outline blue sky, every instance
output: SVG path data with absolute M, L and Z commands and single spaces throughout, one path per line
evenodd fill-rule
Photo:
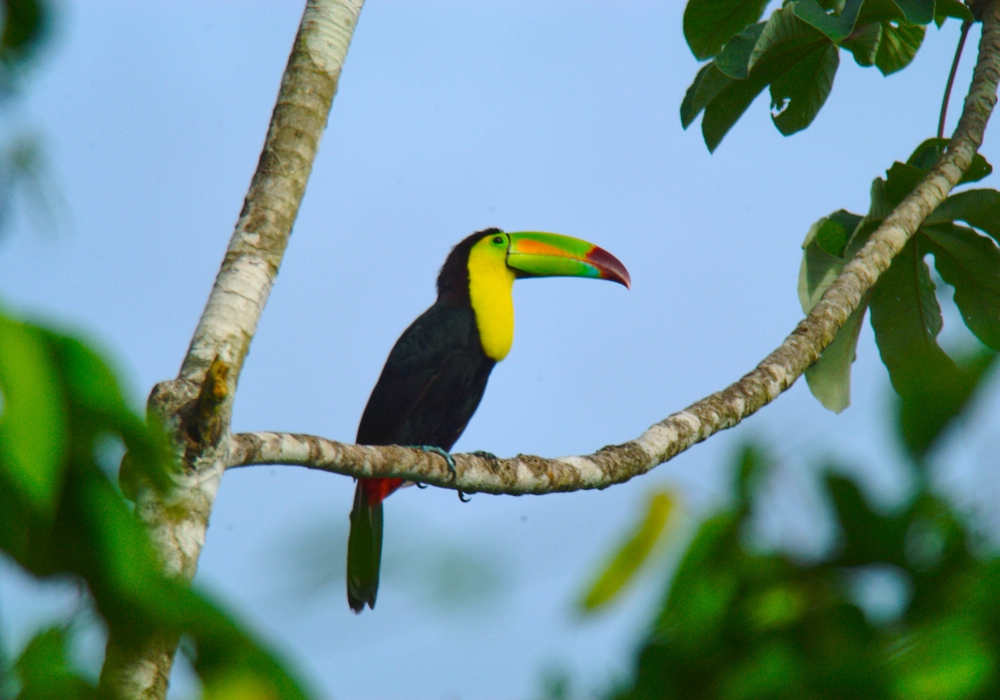
M 582 453 L 636 436 L 650 424 L 740 377 L 780 342 L 802 316 L 796 294 L 801 242 L 813 221 L 839 208 L 866 212 L 871 180 L 933 133 L 958 24 L 931 30 L 912 67 L 887 79 L 843 55 L 832 95 L 809 130 L 786 139 L 771 124 L 763 96 L 710 156 L 696 127 L 682 131 L 677 108 L 697 68 L 681 34 L 682 3 L 396 2 L 365 6 L 289 249 L 240 382 L 233 430 L 289 430 L 351 441 L 370 389 L 395 338 L 434 298 L 434 278 L 451 245 L 479 228 L 550 230 L 591 240 L 617 255 L 632 272 L 633 288 L 566 279 L 518 282 L 516 338 L 511 355 L 494 371 L 485 399 L 456 449 L 553 456 Z M 589 621 L 572 607 L 583 585 L 656 488 L 675 489 L 691 515 L 727 497 L 727 464 L 737 445 L 757 435 L 772 442 L 783 472 L 760 531 L 805 551 L 830 534 L 811 486 L 810 459 L 832 455 L 863 467 L 860 477 L 876 497 L 892 501 L 904 486 L 881 415 L 891 406 L 887 380 L 866 327 L 855 369 L 854 406 L 839 417 L 823 410 L 801 382 L 760 415 L 633 482 L 601 492 L 524 498 L 477 496 L 463 506 L 451 491 L 406 489 L 387 502 L 384 579 L 376 610 L 356 617 L 347 608 L 341 579 L 353 483 L 342 477 L 283 467 L 240 470 L 225 476 L 196 581 L 285 656 L 317 691 L 340 698 L 530 698 L 549 669 L 567 669 L 583 691 L 601 686 L 628 669 L 628 659 L 661 592 L 662 577 L 647 576 L 624 602 Z M 54 39 L 24 101 L 7 114 L 9 125 L 41 135 L 66 208 L 56 233 L 36 232 L 21 215 L 0 241 L 0 297 L 8 309 L 81 332 L 116 359 L 138 408 L 153 383 L 175 375 L 217 270 L 257 159 L 301 8 L 294 2 L 62 2 Z M 5 635 L 19 645 L 35 626 L 74 606 L 74 592 L 66 585 L 37 586 L 0 561 L 0 613 Z M 977 35 L 974 31 L 955 93 L 967 86 Z M 961 340 L 957 315 L 948 311 L 945 335 Z M 181 667 L 173 698 L 194 692 Z M 91 664 L 99 647 L 92 635 L 79 652 Z M 1000 163 L 994 139 L 988 137 L 983 154 Z

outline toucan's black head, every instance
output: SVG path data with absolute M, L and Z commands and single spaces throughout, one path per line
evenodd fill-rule
M 487 236 L 502 233 L 500 229 L 492 227 L 477 232 L 470 235 L 453 247 L 439 273 L 437 281 L 437 287 L 439 300 L 459 303 L 469 301 L 469 279 L 468 262 L 471 249 L 475 244 Z

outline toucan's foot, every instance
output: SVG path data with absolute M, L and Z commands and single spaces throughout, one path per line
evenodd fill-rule
M 418 482 L 414 482 L 415 485 L 420 489 L 426 489 L 429 485 Z
M 454 479 L 457 478 L 457 467 L 453 456 L 448 451 L 436 446 L 420 445 L 415 447 L 426 452 L 435 453 L 444 458 L 447 464 L 449 471 Z
M 461 502 L 466 503 L 470 502 L 471 500 L 471 496 L 467 495 L 461 491 L 458 491 L 458 496 Z

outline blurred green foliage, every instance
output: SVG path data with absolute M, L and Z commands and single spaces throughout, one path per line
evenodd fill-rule
M 579 606 L 585 611 L 592 611 L 600 608 L 620 594 L 655 550 L 657 543 L 664 538 L 668 522 L 677 502 L 676 496 L 667 492 L 659 491 L 651 495 L 645 514 L 632 533 L 629 533 L 622 543 L 588 588 Z
M 14 128 L 11 114 L 3 114 L 4 118 L 12 122 L 9 126 L 0 121 L 0 131 L 3 135 L 3 143 L 0 147 L 0 230 L 8 223 L 16 195 L 27 205 L 27 212 L 39 230 L 47 231 L 57 229 L 65 213 L 61 194 L 49 176 L 49 168 L 40 135 Z M 53 6 L 44 0 L 0 0 L 0 105 L 19 96 L 28 76 L 38 64 L 42 48 L 47 44 L 52 32 Z
M 96 686 L 81 677 L 72 667 L 67 658 L 67 628 L 57 626 L 46 629 L 36 635 L 26 646 L 15 665 L 21 685 L 19 700 L 50 700 L 55 698 L 86 699 L 99 697 Z
M 918 489 L 906 505 L 889 514 L 872 507 L 842 469 L 825 468 L 822 481 L 841 531 L 838 543 L 823 559 L 804 562 L 780 553 L 754 551 L 745 539 L 759 486 L 774 463 L 764 450 L 750 446 L 741 452 L 736 467 L 736 503 L 704 520 L 668 585 L 665 598 L 638 653 L 633 678 L 607 695 L 615 700 L 665 698 L 732 700 L 827 698 L 884 698 L 888 700 L 983 699 L 1000 697 L 1000 559 L 971 552 L 974 528 L 948 501 L 930 490 L 922 453 L 938 441 L 949 423 L 965 413 L 993 355 L 983 353 L 966 383 L 947 383 L 928 375 L 923 381 L 934 390 L 922 401 L 899 400 L 905 410 L 896 414 L 898 435 L 906 442 Z M 889 612 L 866 605 L 858 584 L 874 577 L 891 583 Z
M 2 0 L 2 30 L 0 30 L 0 89 L 10 90 L 14 88 L 17 80 L 24 69 L 37 55 L 39 48 L 44 45 L 51 27 L 51 9 L 49 3 L 41 0 Z
M 96 609 L 112 635 L 126 645 L 141 645 L 156 635 L 189 636 L 192 661 L 210 697 L 306 697 L 284 668 L 214 605 L 183 582 L 162 576 L 146 535 L 122 493 L 99 465 L 100 451 L 110 437 L 125 446 L 131 475 L 162 490 L 170 487 L 169 471 L 176 468 L 169 445 L 155 425 L 149 426 L 128 407 L 112 370 L 96 353 L 76 339 L 0 314 L 0 550 L 39 579 L 68 575 L 86 583 Z M 2 670 L 17 675 L 20 688 L 18 698 L 93 698 L 97 690 L 66 661 L 66 628 L 55 627 L 41 631 L 26 647 L 13 665 L 1 660 Z

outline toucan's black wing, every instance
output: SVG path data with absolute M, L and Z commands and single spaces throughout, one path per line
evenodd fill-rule
M 363 414 L 357 436 L 357 444 L 433 445 L 450 451 L 478 406 L 495 362 L 482 351 L 473 309 L 436 303 L 410 325 L 397 341 L 388 358 Z

